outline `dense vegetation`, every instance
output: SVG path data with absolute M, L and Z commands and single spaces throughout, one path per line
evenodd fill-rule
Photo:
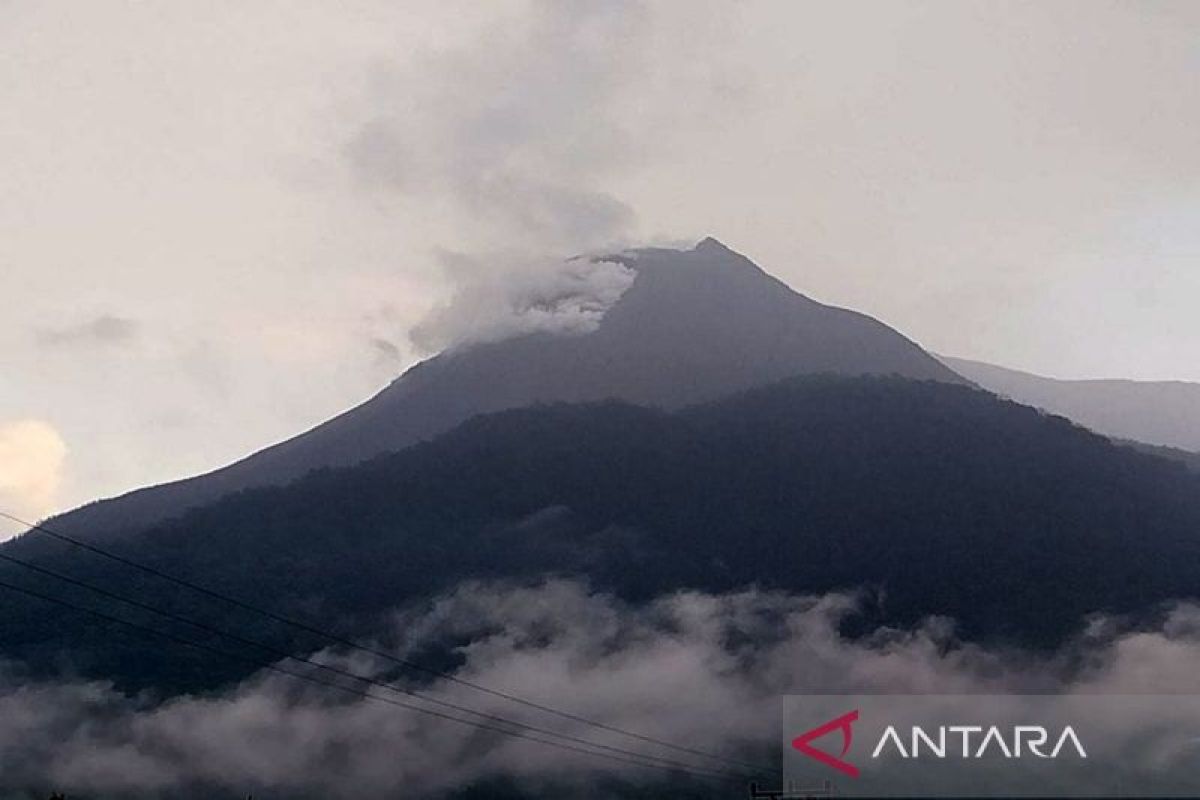
M 673 414 L 619 403 L 543 406 L 479 417 L 431 442 L 349 469 L 319 471 L 290 486 L 241 492 L 111 546 L 136 559 L 275 609 L 355 634 L 368 633 L 390 609 L 419 601 L 469 578 L 527 579 L 549 573 L 586 575 L 594 584 L 636 601 L 684 586 L 723 591 L 749 585 L 808 592 L 867 587 L 876 599 L 863 622 L 909 623 L 929 613 L 954 617 L 964 637 L 1053 645 L 1077 630 L 1086 614 L 1148 612 L 1163 600 L 1200 595 L 1200 478 L 1177 463 L 1119 447 L 1068 422 L 963 386 L 889 378 L 818 377 L 801 378 Z M 31 599 L 11 596 L 0 611 L 0 647 L 40 671 L 68 669 L 119 677 L 125 686 L 210 687 L 253 670 L 253 664 L 215 661 L 212 656 L 116 630 Z M 210 621 L 240 625 L 287 648 L 315 646 L 237 612 L 32 534 L 3 551 Z M 150 620 L 4 564 L 2 579 Z

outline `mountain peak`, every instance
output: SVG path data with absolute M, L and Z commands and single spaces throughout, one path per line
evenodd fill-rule
M 696 252 L 717 252 L 734 253 L 731 249 L 714 237 L 710 236 L 706 236 L 695 245 L 693 249 Z
M 712 236 L 707 236 L 699 241 L 690 249 L 683 248 L 679 249 L 659 247 L 636 248 L 602 258 L 621 263 L 637 271 L 680 271 L 694 277 L 698 273 L 709 275 L 740 275 L 747 271 L 767 275 L 748 258 Z

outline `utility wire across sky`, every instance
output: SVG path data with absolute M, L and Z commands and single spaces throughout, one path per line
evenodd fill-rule
M 289 659 L 375 687 L 490 721 L 476 722 L 427 709 L 285 670 L 276 665 L 229 654 L 206 645 L 9 584 L 0 583 L 0 588 L 16 591 L 122 625 L 175 640 L 181 644 L 244 661 L 288 675 L 443 718 L 513 736 L 525 731 L 519 738 L 563 746 L 571 750 L 622 760 L 638 759 L 639 765 L 686 772 L 700 777 L 744 780 L 750 776 L 730 772 L 716 773 L 688 763 L 600 743 L 477 710 L 325 664 L 155 606 L 2 553 L 1 560 L 183 624 L 260 649 L 279 659 Z M 758 774 L 776 775 L 779 771 L 680 745 L 607 724 L 479 684 L 357 642 L 159 570 L 0 510 L 0 516 L 35 532 L 195 592 L 232 605 L 321 638 L 329 642 L 363 652 L 408 669 L 436 677 L 488 695 L 570 721 L 685 754 L 746 769 Z M 546 735 L 562 742 L 547 741 L 526 734 Z M 582 747 L 596 748 L 605 752 L 583 751 Z M 498 725 L 511 725 L 516 731 Z
M 382 702 L 436 718 L 587 755 L 631 764 L 642 767 L 660 769 L 710 779 L 740 782 L 740 777 L 727 773 L 708 772 L 689 767 L 675 766 L 649 755 L 635 754 L 629 757 L 590 750 L 553 740 L 543 739 L 520 731 L 465 719 L 357 689 L 288 670 L 270 662 L 265 662 L 228 652 L 212 646 L 66 601 L 56 597 L 0 580 L 0 588 L 21 594 L 147 634 L 163 638 L 228 659 L 243 661 L 286 676 L 345 692 L 367 699 Z M 589 742 L 590 747 L 600 746 Z
M 673 760 L 594 742 L 557 731 L 542 728 L 501 716 L 480 711 L 422 693 L 322 663 L 307 657 L 298 656 L 268 644 L 171 612 L 163 610 L 155 606 L 13 557 L 0 553 L 0 560 L 83 589 L 113 600 L 236 642 L 258 648 L 278 659 L 295 661 L 332 674 L 455 711 L 536 733 L 623 755 L 653 760 L 665 766 L 686 770 L 706 768 Z M 0 587 L 12 589 L 11 585 L 0 583 Z

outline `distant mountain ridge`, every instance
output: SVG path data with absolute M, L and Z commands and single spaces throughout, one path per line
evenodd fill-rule
M 1190 470 L 1196 473 L 1200 473 L 1200 452 L 1190 451 L 1159 445 L 1152 445 L 1130 440 L 1114 438 L 1115 443 L 1137 450 L 1141 452 L 1179 462 L 1183 464 Z
M 1022 403 L 1063 415 L 1097 432 L 1120 439 L 1197 453 L 1200 449 L 1200 384 L 1180 381 L 1141 381 L 1108 379 L 1070 380 L 1055 379 L 976 361 L 940 356 L 944 364 L 983 388 Z
M 56 518 L 53 525 L 76 534 L 99 535 L 107 531 L 134 530 L 241 489 L 288 483 L 319 467 L 351 465 L 437 435 L 478 414 L 548 402 L 585 402 L 611 398 L 670 409 L 707 401 L 801 374 L 888 375 L 962 383 L 961 377 L 898 332 L 869 316 L 816 302 L 796 292 L 720 242 L 708 237 L 690 250 L 641 249 L 605 257 L 634 269 L 635 281 L 592 332 L 578 335 L 535 333 L 443 353 L 413 367 L 370 400 L 304 433 L 209 474 L 141 490 L 79 509 Z

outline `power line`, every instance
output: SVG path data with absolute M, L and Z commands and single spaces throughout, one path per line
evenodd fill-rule
M 683 768 L 661 763 L 652 757 L 639 754 L 632 758 L 587 749 L 556 741 L 541 738 L 498 726 L 469 720 L 342 685 L 285 669 L 273 663 L 257 661 L 163 631 L 136 623 L 0 580 L 0 587 L 85 614 L 144 633 L 160 637 L 226 658 L 250 663 L 283 675 L 341 691 L 367 699 L 375 700 L 440 719 L 591 756 L 639 766 L 686 774 L 696 777 L 740 783 L 742 779 L 727 773 L 710 772 L 689 767 Z
M 263 616 L 301 631 L 321 637 L 327 641 L 381 658 L 404 668 L 430 675 L 482 693 L 581 724 L 675 751 L 756 771 L 774 774 L 779 770 L 672 743 L 585 717 L 464 679 L 447 672 L 411 661 L 315 627 L 185 579 L 175 576 L 38 524 L 32 523 L 1 510 L 0 516 L 46 536 L 206 596 Z
M 474 709 L 434 697 L 399 686 L 325 664 L 307 657 L 298 656 L 265 643 L 190 618 L 97 586 L 41 566 L 1 553 L 0 560 L 92 592 L 102 596 L 186 625 L 254 647 L 261 649 L 277 658 L 292 660 L 331 673 L 459 712 L 505 724 L 533 732 L 624 755 L 655 760 L 666 766 L 687 769 L 706 769 L 692 764 L 612 746 Z

